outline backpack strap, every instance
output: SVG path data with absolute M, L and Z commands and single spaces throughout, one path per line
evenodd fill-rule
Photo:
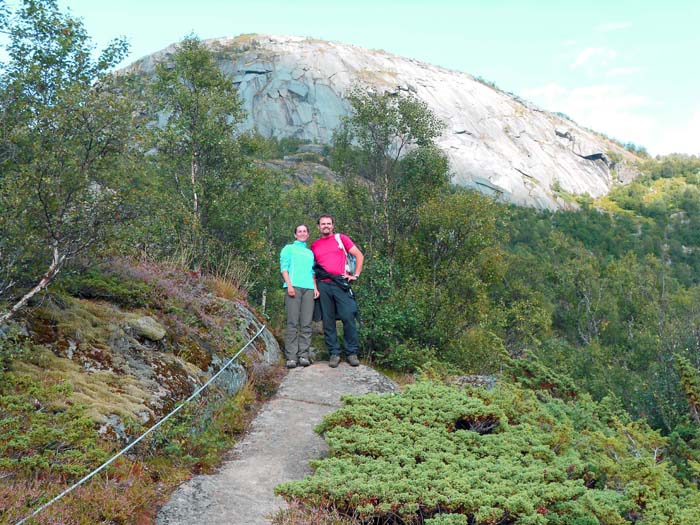
M 347 250 L 346 250 L 344 245 L 342 242 L 340 235 L 340 233 L 335 233 L 334 236 L 339 246 L 339 248 L 343 250 L 347 257 Z

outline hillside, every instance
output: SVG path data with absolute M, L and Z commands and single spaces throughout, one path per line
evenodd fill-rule
M 0 418 L 0 523 L 14 523 L 46 501 L 46 494 L 56 495 L 149 429 L 214 375 L 262 326 L 262 322 L 237 291 L 221 279 L 199 278 L 173 266 L 120 259 L 93 269 L 76 272 L 64 280 L 62 289 L 50 294 L 18 320 L 0 329 Z M 148 437 L 129 456 L 112 465 L 109 478 L 101 483 L 93 480 L 41 514 L 39 523 L 140 523 L 167 491 L 194 472 L 207 471 L 217 464 L 222 453 L 230 447 L 251 416 L 254 404 L 274 392 L 280 371 L 278 343 L 266 329 L 239 358 L 173 420 Z
M 98 60 L 80 21 L 63 14 L 54 0 L 26 0 L 8 21 L 8 63 L 0 78 L 3 133 L 0 138 L 0 327 L 0 521 L 12 523 L 73 484 L 129 441 L 138 446 L 44 514 L 36 524 L 146 524 L 155 519 L 153 509 L 186 477 L 211 471 L 239 437 L 258 405 L 273 393 L 283 372 L 272 332 L 245 349 L 235 369 L 142 442 L 131 441 L 207 380 L 263 323 L 279 334 L 286 324 L 279 255 L 300 223 L 313 229 L 320 214 L 331 213 L 336 231 L 346 233 L 366 256 L 361 275 L 352 285 L 360 310 L 360 358 L 404 383 L 478 374 L 495 390 L 448 392 L 439 385 L 380 400 L 353 400 L 324 428 L 333 457 L 318 463 L 320 477 L 284 489 L 287 497 L 332 502 L 329 510 L 379 525 L 501 523 L 655 523 L 677 525 L 697 515 L 700 461 L 700 158 L 677 155 L 639 162 L 640 175 L 596 199 L 584 194 L 573 199 L 561 183 L 533 185 L 536 206 L 516 206 L 451 183 L 449 158 L 438 147 L 446 135 L 428 101 L 396 91 L 354 90 L 347 99 L 352 111 L 332 146 L 240 132 L 247 115 L 223 63 L 270 53 L 249 37 L 232 56 L 190 36 L 153 76 L 112 75 L 111 70 L 126 55 L 126 42 L 114 41 Z M 525 109 L 516 99 L 463 75 L 464 87 Z M 616 167 L 631 154 L 612 151 L 587 160 L 563 148 L 586 165 Z M 282 103 L 288 88 L 254 98 L 253 103 Z M 570 199 L 575 210 L 536 209 L 559 203 L 546 190 Z M 399 473 L 428 484 L 393 485 Z M 275 72 L 263 70 L 245 82 L 266 82 Z M 442 454 L 455 448 L 474 457 Z M 389 485 L 373 484 L 389 472 Z M 298 78 L 319 70 L 312 63 Z M 342 475 L 348 484 L 325 483 Z M 497 486 L 473 490 L 486 480 Z M 464 507 L 447 509 L 444 499 Z M 330 495 L 322 485 L 339 487 Z
M 265 35 L 244 35 L 237 37 L 208 40 L 203 42 L 215 55 L 219 67 L 236 86 L 247 117 L 241 129 L 257 129 L 263 136 L 278 138 L 290 137 L 328 145 L 334 131 L 351 109 L 345 97 L 353 85 L 360 84 L 380 91 L 405 92 L 424 100 L 428 106 L 447 126 L 436 142 L 449 158 L 453 182 L 515 203 L 544 208 L 558 208 L 570 206 L 561 196 L 561 192 L 578 195 L 587 193 L 595 198 L 607 193 L 615 182 L 628 181 L 638 174 L 631 164 L 637 158 L 619 145 L 556 114 L 545 111 L 512 94 L 504 93 L 492 85 L 468 74 L 450 70 L 380 51 L 364 49 L 353 45 L 296 37 Z M 176 49 L 174 45 L 138 61 L 128 68 L 151 76 L 157 63 L 167 60 Z

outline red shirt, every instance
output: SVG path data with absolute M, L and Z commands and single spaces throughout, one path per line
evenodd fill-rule
M 340 247 L 334 235 L 320 238 L 313 242 L 310 248 L 314 255 L 315 261 L 327 271 L 332 274 L 341 275 L 345 274 L 345 253 Z M 355 245 L 349 237 L 343 234 L 339 234 L 346 251 L 352 249 Z

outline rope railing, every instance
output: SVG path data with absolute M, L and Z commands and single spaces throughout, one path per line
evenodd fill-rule
M 256 334 L 231 358 L 230 358 L 222 368 L 200 387 L 174 409 L 135 440 L 108 460 L 74 484 L 21 520 L 14 525 L 22 525 L 59 500 L 83 484 L 103 470 L 120 457 L 135 446 L 147 436 L 154 431 L 179 411 L 184 406 L 197 396 L 206 388 L 235 361 L 238 357 L 253 341 L 259 337 L 267 326 L 263 324 Z

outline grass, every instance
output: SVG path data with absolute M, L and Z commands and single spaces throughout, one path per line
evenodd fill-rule
M 50 293 L 25 321 L 30 335 L 8 338 L 0 351 L 8 370 L 0 375 L 0 523 L 14 523 L 106 460 L 125 441 L 143 433 L 211 374 L 214 356 L 223 361 L 246 341 L 254 327 L 243 313 L 245 292 L 237 288 L 232 271 L 203 279 L 175 266 L 119 258 L 99 270 L 73 274 L 69 288 L 79 297 Z M 281 368 L 264 364 L 259 357 L 264 350 L 257 345 L 241 356 L 250 380 L 234 396 L 228 393 L 232 385 L 215 384 L 106 471 L 41 513 L 31 524 L 153 524 L 155 509 L 177 485 L 195 473 L 212 471 L 249 423 L 261 401 L 274 393 L 281 378 Z M 166 328 L 166 339 L 156 342 L 133 336 L 127 328 L 129 319 L 149 314 Z
M 194 473 L 211 472 L 245 429 L 259 406 L 259 397 L 254 384 L 248 383 L 235 397 L 213 396 L 204 403 L 189 405 L 136 447 L 135 454 L 120 458 L 103 474 L 97 476 L 40 514 L 32 524 L 138 524 L 152 523 L 156 507 L 182 482 Z M 86 408 L 74 404 L 72 411 L 59 403 L 51 408 L 45 403 L 50 413 L 65 413 L 63 420 L 65 436 L 73 436 L 78 441 L 65 443 L 61 448 L 65 449 L 64 458 L 73 458 L 71 451 L 90 446 L 103 452 L 92 457 L 83 452 L 76 456 L 80 469 L 73 475 L 55 471 L 56 460 L 38 462 L 27 472 L 25 458 L 45 452 L 56 444 L 52 437 L 45 443 L 27 443 L 27 449 L 22 451 L 16 443 L 13 451 L 3 450 L 3 457 L 11 456 L 17 458 L 16 467 L 4 460 L 0 465 L 0 523 L 14 523 L 70 486 L 81 476 L 100 465 L 108 456 L 112 443 L 98 437 L 95 427 L 85 423 Z M 24 435 L 55 435 L 55 421 L 31 421 L 29 428 L 17 430 Z M 44 403 L 49 383 L 44 386 L 35 382 L 27 391 L 27 396 L 38 395 Z M 0 401 L 0 409 L 6 416 L 6 395 Z M 7 385 L 7 375 L 2 381 Z
M 109 475 L 99 475 L 87 484 L 80 487 L 40 513 L 27 523 L 34 525 L 52 525 L 139 524 L 149 523 L 148 517 L 152 503 L 160 499 L 160 487 L 153 483 L 149 473 L 142 464 L 122 461 L 112 467 Z M 14 523 L 27 516 L 54 495 L 70 487 L 72 483 L 48 478 L 36 480 L 15 480 L 0 485 L 0 523 Z
M 340 514 L 336 508 L 324 508 L 310 507 L 304 506 L 300 501 L 294 501 L 288 505 L 288 508 L 282 510 L 271 516 L 271 523 L 274 525 L 355 525 L 359 522 L 350 517 Z

